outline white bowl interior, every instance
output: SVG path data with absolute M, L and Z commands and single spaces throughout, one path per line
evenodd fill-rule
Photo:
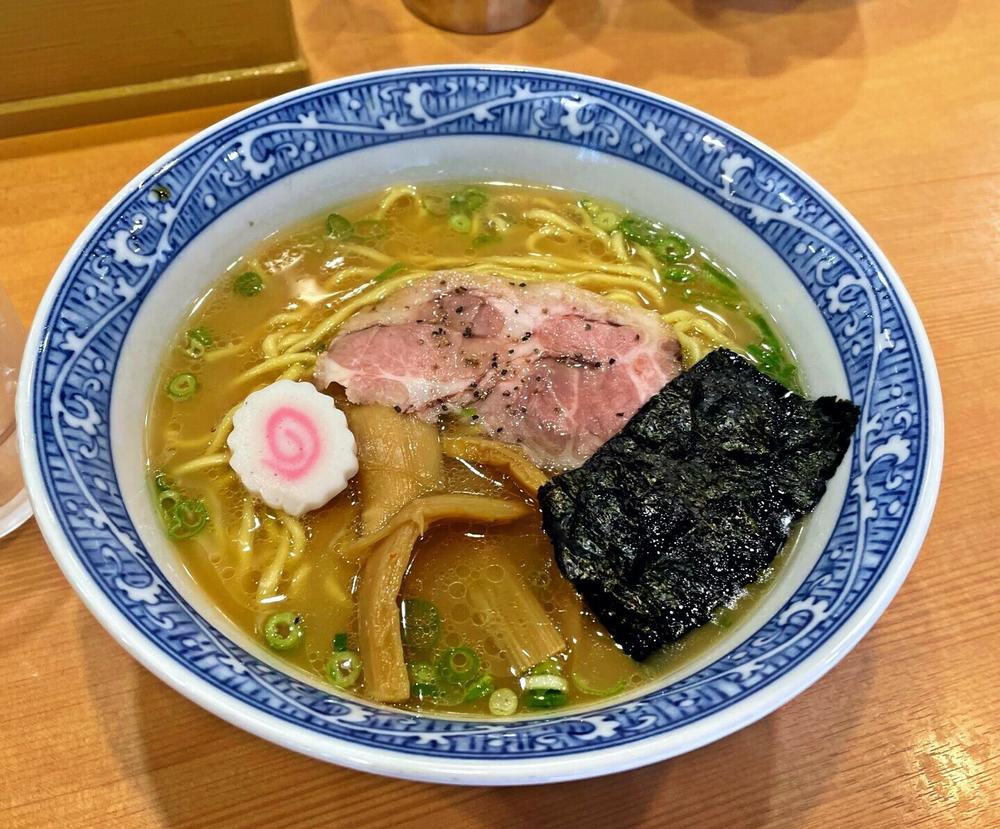
M 267 236 L 329 207 L 396 183 L 451 180 L 547 183 L 608 199 L 670 225 L 704 243 L 771 311 L 799 358 L 810 393 L 849 396 L 846 378 L 832 336 L 813 301 L 790 269 L 773 251 L 738 220 L 700 194 L 642 166 L 589 150 L 535 139 L 487 136 L 458 136 L 410 140 L 366 149 L 315 164 L 259 190 L 213 222 L 177 255 L 143 302 L 126 339 L 116 372 L 111 407 L 112 452 L 122 495 L 135 526 L 155 562 L 184 599 L 213 626 L 260 659 L 314 685 L 315 679 L 278 661 L 226 618 L 190 578 L 165 538 L 154 514 L 145 476 L 144 425 L 155 373 L 166 346 L 195 300 L 215 282 L 227 266 Z M 813 513 L 794 555 L 756 608 L 706 652 L 657 684 L 663 685 L 693 673 L 727 653 L 764 624 L 783 605 L 814 566 L 836 522 L 849 483 L 846 463 L 830 483 L 827 495 Z M 635 696 L 652 690 L 653 685 L 635 692 Z

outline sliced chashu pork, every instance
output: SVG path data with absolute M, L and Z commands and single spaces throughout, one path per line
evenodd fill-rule
M 657 315 L 564 283 L 521 283 L 494 276 L 448 272 L 425 278 L 349 319 L 317 364 L 315 378 L 321 389 L 335 383 L 343 386 L 350 402 L 384 404 L 429 419 L 456 409 L 475 408 L 477 425 L 497 440 L 521 445 L 535 461 L 547 467 L 576 467 L 621 428 L 649 398 L 681 371 L 677 338 Z

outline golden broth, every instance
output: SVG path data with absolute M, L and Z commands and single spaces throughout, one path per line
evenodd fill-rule
M 323 679 L 335 634 L 345 633 L 356 649 L 355 588 L 359 569 L 339 557 L 336 544 L 356 534 L 359 497 L 354 485 L 324 507 L 295 520 L 251 500 L 226 462 L 227 414 L 251 392 L 281 377 L 310 380 L 312 363 L 343 319 L 398 285 L 437 269 L 476 270 L 535 279 L 562 279 L 660 312 L 679 331 L 686 364 L 720 343 L 742 351 L 793 386 L 799 382 L 789 352 L 776 340 L 771 319 L 702 248 L 680 245 L 681 256 L 666 264 L 609 226 L 626 212 L 564 191 L 519 185 L 476 185 L 488 201 L 459 223 L 452 220 L 448 195 L 465 192 L 458 186 L 400 187 L 337 208 L 368 239 L 333 239 L 324 214 L 274 238 L 235 263 L 196 304 L 165 356 L 149 411 L 147 437 L 150 477 L 162 472 L 173 491 L 203 502 L 210 520 L 193 538 L 173 541 L 186 569 L 225 614 L 250 635 L 261 640 L 264 620 L 275 611 L 295 611 L 307 632 L 298 647 L 278 655 Z M 505 568 L 529 585 L 569 646 L 560 659 L 569 684 L 569 705 L 595 702 L 597 690 L 620 693 L 675 671 L 712 645 L 753 606 L 767 578 L 710 622 L 640 665 L 622 654 L 559 573 L 537 515 L 512 524 L 487 528 L 450 524 L 433 528 L 418 542 L 401 594 L 434 602 L 443 620 L 439 648 L 466 645 L 475 650 L 498 687 L 518 688 L 518 678 L 481 616 L 470 607 L 466 593 L 470 577 L 500 580 Z M 444 491 L 523 497 L 514 483 L 496 472 L 446 458 Z M 412 698 L 401 707 L 485 714 L 488 701 L 421 703 Z M 193 374 L 198 387 L 188 399 L 174 400 L 164 391 L 172 377 Z M 247 271 L 261 276 L 261 291 L 245 296 L 233 290 L 236 278 Z M 191 348 L 191 330 L 210 331 L 211 345 Z M 470 426 L 450 419 L 440 429 L 468 431 Z M 363 678 L 346 692 L 366 696 Z

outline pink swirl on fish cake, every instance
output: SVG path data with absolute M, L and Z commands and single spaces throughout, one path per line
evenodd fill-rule
M 322 447 L 319 431 L 312 419 L 301 411 L 289 406 L 283 406 L 276 409 L 269 417 L 265 426 L 265 435 L 266 447 L 271 456 L 264 458 L 264 463 L 280 477 L 290 481 L 297 480 L 310 472 L 314 467 L 321 453 Z

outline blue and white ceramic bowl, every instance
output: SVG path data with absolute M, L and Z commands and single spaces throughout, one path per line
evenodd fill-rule
M 75 242 L 43 299 L 29 339 L 18 406 L 26 480 L 42 532 L 68 579 L 97 618 L 139 661 L 183 694 L 238 726 L 289 748 L 350 767 L 419 780 L 497 785 L 557 781 L 618 771 L 670 757 L 724 736 L 777 708 L 831 668 L 870 627 L 900 586 L 924 537 L 938 489 L 943 443 L 940 393 L 930 345 L 902 284 L 869 236 L 823 189 L 777 154 L 722 122 L 667 99 L 602 80 L 532 68 L 428 67 L 371 74 L 311 87 L 256 106 L 203 132 L 152 165 L 119 193 Z M 700 240 L 737 271 L 773 311 L 800 357 L 811 393 L 848 395 L 863 408 L 862 421 L 848 457 L 809 524 L 797 556 L 752 616 L 696 664 L 635 696 L 568 713 L 506 722 L 419 716 L 343 698 L 278 664 L 213 608 L 178 565 L 157 528 L 144 484 L 143 424 L 154 373 L 165 344 L 191 303 L 237 255 L 260 239 L 327 206 L 397 181 L 527 180 L 587 191 L 663 220 Z

